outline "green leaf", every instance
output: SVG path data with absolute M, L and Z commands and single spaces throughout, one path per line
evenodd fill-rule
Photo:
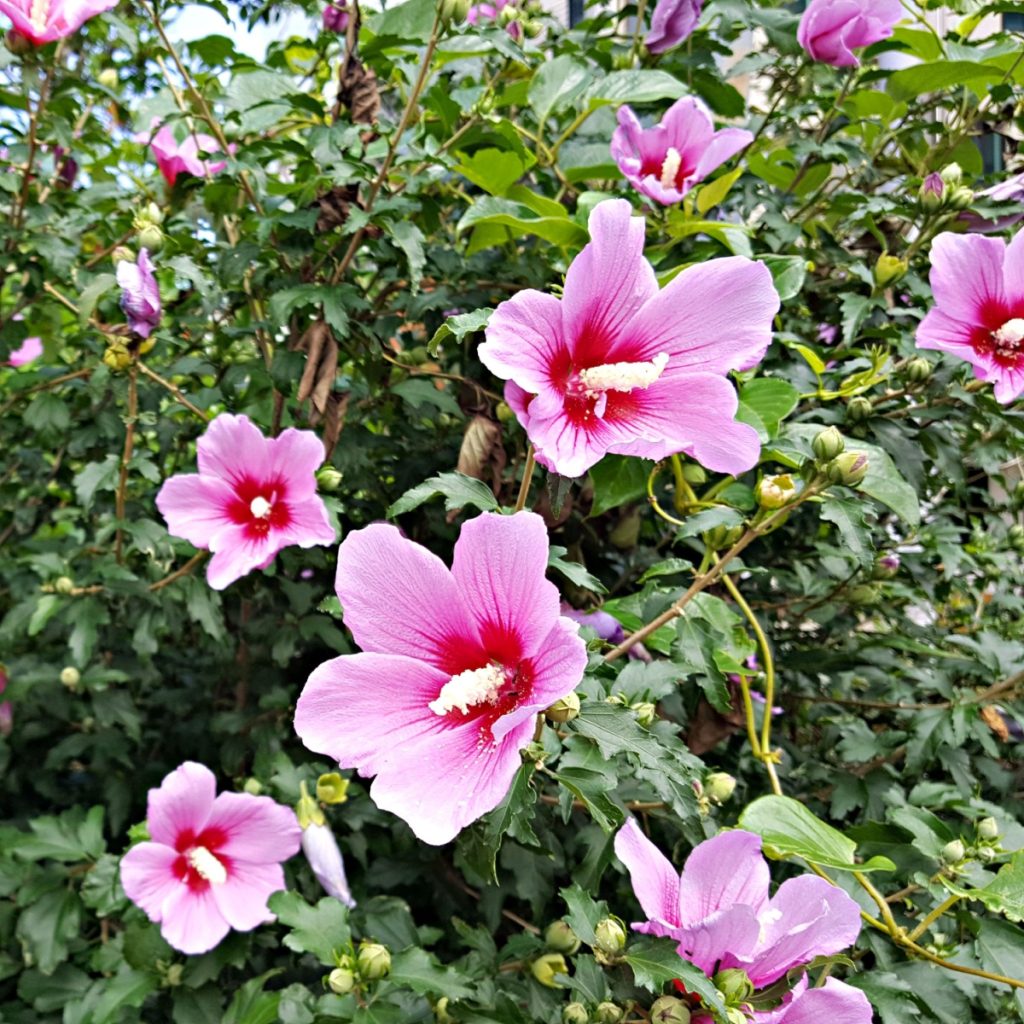
M 740 389 L 739 396 L 742 406 L 756 414 L 757 418 L 764 427 L 770 440 L 777 435 L 781 421 L 796 408 L 799 401 L 799 391 L 786 381 L 776 378 L 758 378 L 744 384 Z
M 474 995 L 475 989 L 456 969 L 439 965 L 436 957 L 419 948 L 411 948 L 393 955 L 389 979 L 391 983 L 407 987 L 420 994 L 436 994 L 454 1000 L 465 999 Z
M 599 921 L 609 917 L 609 908 L 605 901 L 595 901 L 592 896 L 576 882 L 569 887 L 560 890 L 560 895 L 565 902 L 568 910 L 565 918 L 573 930 L 586 944 L 593 945 L 595 940 L 595 928 Z
M 44 894 L 21 913 L 16 928 L 17 937 L 24 947 L 27 956 L 43 975 L 51 975 L 68 956 L 69 944 L 78 936 L 81 919 L 81 903 L 73 890 L 61 888 Z
M 159 985 L 159 978 L 153 973 L 136 970 L 124 963 L 113 977 L 102 979 L 94 983 L 84 1002 L 89 1008 L 87 1015 L 81 1019 L 81 1024 L 109 1024 L 122 1019 L 121 1010 L 130 1007 L 140 1007 L 150 993 L 156 990 Z
M 678 954 L 676 940 L 663 937 L 643 937 L 630 944 L 624 958 L 633 970 L 636 983 L 654 993 L 660 993 L 664 985 L 677 979 L 682 981 L 687 991 L 699 995 L 706 1007 L 721 1015 L 721 1019 L 727 1019 L 727 1010 L 721 995 L 707 976 L 691 963 L 684 960 Z
M 861 565 L 866 567 L 873 562 L 875 553 L 871 538 L 871 530 L 866 521 L 867 508 L 863 502 L 856 499 L 828 496 L 821 503 L 819 513 L 822 520 L 833 522 L 838 527 L 844 548 L 858 560 Z
M 491 147 L 475 151 L 471 156 L 463 155 L 461 163 L 454 168 L 469 180 L 493 196 L 503 196 L 508 190 L 527 170 L 527 164 L 519 155 L 510 151 Z
M 390 223 L 388 230 L 392 239 L 402 250 L 406 257 L 409 269 L 410 289 L 413 293 L 418 292 L 426 259 L 424 249 L 424 237 L 422 232 L 416 224 L 408 220 L 403 220 Z
M 76 476 L 74 480 L 75 491 L 81 504 L 87 509 L 91 507 L 95 495 L 98 490 L 114 490 L 117 481 L 120 461 L 118 455 L 110 454 L 101 462 L 87 464 Z
M 779 294 L 780 299 L 784 302 L 798 295 L 803 286 L 807 270 L 807 259 L 801 256 L 771 255 L 765 255 L 758 258 L 768 267 L 772 275 L 775 287 Z
M 593 84 L 585 94 L 586 104 L 591 108 L 613 103 L 642 104 L 664 99 L 678 99 L 687 93 L 686 86 L 672 75 L 660 70 L 622 70 L 611 72 Z
M 552 773 L 557 780 L 571 795 L 585 804 L 587 811 L 598 826 L 606 832 L 612 832 L 622 825 L 624 818 L 622 810 L 609 796 L 607 775 L 603 772 L 591 771 L 587 769 L 569 767 Z M 567 805 L 567 810 L 571 810 L 571 799 Z
M 558 572 L 576 586 L 584 588 L 598 594 L 605 593 L 606 589 L 599 579 L 591 574 L 584 565 L 563 557 L 568 553 L 566 548 L 552 544 L 549 548 L 548 567 Z
M 406 0 L 406 2 L 387 9 L 377 16 L 368 20 L 367 27 L 374 37 L 361 47 L 363 57 L 367 58 L 382 50 L 396 45 L 409 44 L 419 46 L 425 44 L 429 38 L 436 8 L 435 0 Z
M 428 354 L 435 356 L 439 353 L 442 344 L 449 336 L 460 342 L 467 335 L 483 330 L 486 326 L 493 312 L 493 308 L 482 308 L 470 312 L 450 317 L 438 328 L 428 344 Z
M 588 240 L 588 232 L 565 213 L 561 216 L 539 216 L 525 204 L 501 197 L 485 196 L 477 200 L 462 217 L 457 226 L 457 232 L 461 234 L 470 228 L 479 225 L 499 225 L 512 229 L 514 237 L 532 234 L 565 248 L 583 246 Z
M 278 917 L 280 921 L 291 929 L 284 939 L 284 945 L 297 952 L 308 952 L 317 957 L 322 964 L 335 966 L 334 950 L 343 950 L 352 941 L 348 921 L 348 908 L 332 897 L 324 897 L 313 907 L 294 891 L 282 891 L 272 894 L 267 905 Z
M 262 990 L 268 979 L 281 972 L 278 968 L 248 981 L 238 989 L 223 1018 L 223 1024 L 278 1024 L 278 1009 L 281 998 L 281 992 L 266 992 Z M 336 900 L 332 900 L 336 905 L 341 906 Z M 279 893 L 274 896 L 285 895 Z
M 1024 851 L 1017 851 L 1010 861 L 1002 866 L 993 880 L 983 888 L 968 889 L 952 886 L 953 891 L 958 892 L 970 899 L 983 902 L 989 910 L 1002 914 L 1012 921 L 1017 922 L 1024 920 Z
M 979 924 L 976 942 L 977 954 L 984 969 L 1009 977 L 1019 979 L 1024 978 L 1024 930 L 998 919 L 982 919 Z M 1018 1014 L 1024 1019 L 1024 990 L 1015 989 L 1013 995 Z
M 840 870 L 866 872 L 895 869 L 893 861 L 878 855 L 862 865 L 855 861 L 856 843 L 819 819 L 800 802 L 785 796 L 768 795 L 760 798 L 747 806 L 740 816 L 739 826 L 762 835 L 768 854 L 781 857 L 796 856 L 816 865 L 830 867 Z
M 40 432 L 50 430 L 57 432 L 65 431 L 70 424 L 71 418 L 69 410 L 65 402 L 59 397 L 51 392 L 44 392 L 33 399 L 25 409 L 24 414 L 24 421 L 32 429 Z
M 935 60 L 893 72 L 887 79 L 886 87 L 890 95 L 896 100 L 910 100 L 924 93 L 935 92 L 957 85 L 970 85 L 979 89 L 1002 80 L 1004 76 L 1002 71 L 989 64 L 983 64 L 966 61 L 949 61 Z
M 696 208 L 702 216 L 723 201 L 735 183 L 742 174 L 743 168 L 741 167 L 720 176 L 714 181 L 701 187 L 697 193 Z
M 107 273 L 99 275 L 94 279 L 78 294 L 77 301 L 79 322 L 82 327 L 86 326 L 96 307 L 101 297 L 116 285 L 116 277 L 112 274 Z
M 541 124 L 546 121 L 550 114 L 569 107 L 583 91 L 593 77 L 593 71 L 580 61 L 570 55 L 561 55 L 540 65 L 530 84 L 528 95 L 529 103 Z
M 103 853 L 105 846 L 102 832 L 104 813 L 103 806 L 95 806 L 86 813 L 82 807 L 73 808 L 58 817 L 44 816 L 29 821 L 32 835 L 25 835 L 16 842 L 10 842 L 10 852 L 20 859 L 32 860 L 51 859 L 69 863 L 96 860 Z
M 589 516 L 595 517 L 622 505 L 645 497 L 648 478 L 653 466 L 651 461 L 629 456 L 607 455 L 589 470 L 594 496 Z
M 387 514 L 389 518 L 394 518 L 418 507 L 422 504 L 438 496 L 444 497 L 446 511 L 453 511 L 468 507 L 474 507 L 484 511 L 495 511 L 501 508 L 490 489 L 481 481 L 457 472 L 447 472 L 431 478 L 412 488 L 389 507 Z

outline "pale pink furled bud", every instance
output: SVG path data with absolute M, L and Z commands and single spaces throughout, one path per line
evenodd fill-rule
M 937 172 L 932 172 L 926 176 L 920 188 L 919 199 L 922 207 L 929 212 L 935 212 L 942 206 L 945 198 L 946 185 L 941 175 Z
M 313 872 L 323 889 L 350 909 L 356 905 L 348 886 L 341 852 L 330 826 L 310 822 L 303 830 L 301 840 L 302 850 Z
M 127 317 L 131 330 L 143 338 L 147 338 L 159 323 L 162 312 L 159 290 L 153 271 L 153 266 L 147 250 L 144 248 L 139 251 L 138 260 L 134 263 L 126 261 L 118 263 L 116 270 L 117 281 L 122 290 L 121 306 Z
M 691 35 L 699 20 L 701 13 L 702 0 L 658 0 L 653 12 L 650 30 L 644 40 L 646 47 L 651 53 L 660 54 L 677 46 Z

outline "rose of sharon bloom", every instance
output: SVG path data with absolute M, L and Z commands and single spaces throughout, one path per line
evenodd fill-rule
M 664 205 L 676 204 L 712 171 L 753 141 L 753 134 L 743 129 L 728 128 L 715 131 L 710 112 L 702 102 L 692 97 L 684 97 L 673 104 L 658 124 L 645 130 L 629 106 L 622 105 L 617 113 L 619 125 L 612 135 L 611 152 L 622 173 L 640 193 Z
M 651 53 L 660 54 L 678 45 L 690 36 L 699 21 L 702 4 L 701 0 L 658 0 L 651 19 L 651 28 L 645 39 L 645 45 Z
M 132 847 L 122 859 L 120 873 L 126 895 L 160 926 L 163 937 L 173 948 L 188 954 L 204 953 L 218 944 L 231 928 L 245 932 L 275 918 L 266 906 L 269 895 L 286 887 L 281 863 L 299 850 L 301 830 L 293 812 L 266 797 L 226 792 L 217 796 L 214 773 L 201 764 L 187 761 L 165 778 L 160 787 L 149 791 L 147 821 L 151 840 Z
M 323 445 L 313 432 L 289 428 L 276 438 L 266 438 L 245 415 L 220 414 L 209 426 L 197 443 L 198 474 L 179 474 L 164 481 L 155 503 L 167 522 L 169 532 L 213 553 L 206 576 L 211 587 L 220 590 L 257 568 L 266 568 L 282 548 L 297 544 L 302 548 L 330 544 L 336 539 L 323 502 L 318 495 L 315 474 L 325 457 Z
M 494 3 L 483 3 L 472 5 L 469 9 L 466 16 L 466 23 L 474 26 L 491 21 L 498 21 L 504 8 L 508 6 L 513 6 L 512 0 L 495 0 Z M 510 21 L 506 27 L 506 32 L 513 38 L 517 40 L 522 37 L 522 25 L 517 21 Z
M 761 837 L 741 830 L 719 834 L 694 848 L 680 874 L 646 836 L 633 818 L 629 819 L 615 838 L 615 853 L 629 871 L 633 889 L 648 921 L 632 924 L 636 931 L 676 939 L 679 955 L 709 975 L 727 968 L 743 969 L 756 989 L 762 989 L 817 956 L 834 954 L 854 943 L 860 930 L 859 907 L 844 891 L 815 876 L 802 876 L 783 882 L 773 897 L 769 897 L 769 868 L 761 852 Z M 833 1006 L 837 1013 L 813 1018 L 795 1010 L 807 995 L 798 994 L 781 1010 L 755 1014 L 753 1019 L 769 1024 L 821 1024 L 871 1024 L 871 1007 L 861 992 L 836 981 L 831 998 L 816 1008 L 817 996 L 808 1003 L 808 1010 Z
M 580 680 L 588 658 L 576 624 L 560 615 L 557 588 L 545 578 L 549 543 L 542 518 L 523 511 L 510 517 L 486 513 L 462 525 L 450 572 L 438 558 L 388 525 L 374 524 L 348 535 L 339 550 L 336 584 L 346 623 L 363 652 L 332 659 L 313 671 L 298 701 L 294 728 L 307 747 L 375 779 L 370 792 L 376 804 L 404 819 L 422 841 L 437 845 L 451 841 L 463 827 L 501 803 L 521 763 L 519 751 L 530 742 L 538 713 L 573 690 Z
M 302 849 L 313 872 L 325 892 L 351 908 L 356 905 L 348 886 L 342 855 L 330 826 L 311 821 L 302 831 L 301 842 Z
M 562 298 L 526 289 L 498 306 L 491 318 L 478 357 L 494 374 L 508 381 L 504 395 L 536 448 L 538 461 L 563 476 L 578 477 L 609 452 L 657 460 L 682 451 L 714 470 L 738 475 L 755 465 L 760 449 L 755 429 L 734 419 L 739 399 L 726 373 L 755 366 L 771 342 L 772 319 L 781 304 L 767 267 L 742 257 L 719 258 L 685 269 L 660 291 L 651 264 L 643 257 L 644 221 L 633 217 L 625 199 L 601 202 L 590 215 L 591 240 L 568 268 Z
M 118 263 L 116 270 L 117 281 L 122 291 L 120 304 L 128 319 L 130 328 L 142 338 L 148 338 L 154 328 L 158 326 L 162 313 L 159 289 L 153 271 L 153 265 L 147 250 L 143 248 L 139 252 L 136 264 L 125 260 Z
M 328 3 L 323 10 L 322 15 L 323 30 L 338 33 L 344 33 L 347 29 L 350 15 L 345 6 L 332 3 Z
M 930 282 L 936 303 L 917 327 L 916 343 L 919 348 L 940 350 L 965 360 L 972 365 L 977 378 L 994 384 L 995 398 L 1006 405 L 1024 392 L 1024 232 L 1018 233 L 1008 245 L 1001 240 L 973 234 L 961 235 L 946 232 L 938 235 L 932 244 Z
M 893 28 L 904 14 L 900 0 L 811 0 L 802 17 L 797 34 L 798 41 L 813 60 L 839 67 L 859 66 L 859 60 L 852 51 L 872 44 L 892 35 Z
M 149 131 L 135 133 L 133 141 L 148 145 L 168 185 L 173 186 L 179 174 L 185 173 L 200 177 L 214 176 L 226 168 L 227 164 L 225 160 L 210 161 L 200 158 L 199 153 L 218 153 L 221 149 L 220 143 L 212 136 L 202 133 L 191 134 L 179 145 L 170 125 L 165 125 L 153 134 L 157 123 L 155 119 Z
M 25 338 L 17 349 L 12 350 L 7 361 L 9 366 L 17 368 L 30 364 L 42 355 L 43 347 L 41 339 L 33 336 Z
M 119 0 L 0 0 L 0 12 L 12 20 L 14 31 L 38 46 L 63 38 L 77 31 L 84 22 L 97 14 L 115 7 Z

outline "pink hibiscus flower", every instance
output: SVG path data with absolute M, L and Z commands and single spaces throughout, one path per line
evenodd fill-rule
M 659 123 L 645 130 L 629 106 L 620 107 L 617 114 L 619 123 L 612 136 L 611 152 L 622 173 L 640 193 L 664 205 L 678 204 L 688 192 L 711 172 L 752 142 L 753 134 L 745 129 L 728 128 L 715 131 L 710 112 L 702 102 L 692 97 L 684 97 L 673 104 Z
M 960 235 L 946 232 L 938 235 L 932 244 L 930 282 L 936 303 L 917 328 L 916 343 L 919 348 L 945 351 L 970 363 L 977 378 L 994 384 L 996 400 L 1005 404 L 1013 401 L 1024 392 L 1024 232 L 1018 233 L 1008 245 L 1001 240 L 972 234 Z
M 116 6 L 118 0 L 0 0 L 0 12 L 12 20 L 14 31 L 38 46 L 63 38 L 77 31 L 85 21 L 100 13 Z
M 891 36 L 895 25 L 904 15 L 900 0 L 811 0 L 802 17 L 798 29 L 797 40 L 813 60 L 839 67 L 854 67 L 860 63 L 853 50 L 867 46 Z
M 160 787 L 149 791 L 147 822 L 152 841 L 141 842 L 126 853 L 121 863 L 121 881 L 127 896 L 161 927 L 163 938 L 176 949 L 187 954 L 203 953 L 215 947 L 232 928 L 245 932 L 275 918 L 266 907 L 269 895 L 286 888 L 281 863 L 299 851 L 301 829 L 293 812 L 266 797 L 226 792 L 217 796 L 214 773 L 201 764 L 187 761 L 165 778 Z
M 463 525 L 450 572 L 435 555 L 405 538 L 393 525 L 375 524 L 350 534 L 340 546 L 336 584 L 348 628 L 364 652 L 329 660 L 312 673 L 298 701 L 294 727 L 306 746 L 366 775 L 377 775 L 370 792 L 377 805 L 402 817 L 423 842 L 448 843 L 463 827 L 501 803 L 521 763 L 519 751 L 530 742 L 537 714 L 576 688 L 588 659 L 576 624 L 560 615 L 557 588 L 545 578 L 549 540 L 541 517 L 524 511 L 510 517 L 486 513 Z
M 116 270 L 117 281 L 122 291 L 121 306 L 128 319 L 131 330 L 143 338 L 147 338 L 158 325 L 162 314 L 161 300 L 152 262 L 146 249 L 142 247 L 134 264 L 126 259 L 118 263 Z
M 245 415 L 221 414 L 209 426 L 197 443 L 198 474 L 179 474 L 165 481 L 155 500 L 167 523 L 169 532 L 213 553 L 206 576 L 211 587 L 220 590 L 257 568 L 266 568 L 282 548 L 296 544 L 303 548 L 334 543 L 335 531 L 328 519 L 326 507 L 318 495 L 315 474 L 325 457 L 323 445 L 313 432 L 287 429 L 277 438 L 267 439 Z
M 489 21 L 498 21 L 504 8 L 514 5 L 513 0 L 495 0 L 494 4 L 486 2 L 472 5 L 469 9 L 466 16 L 466 23 L 476 26 Z M 517 21 L 511 21 L 506 26 L 506 32 L 514 39 L 519 40 L 522 35 L 522 25 Z
M 40 357 L 43 352 L 43 345 L 40 337 L 26 337 L 17 349 L 12 350 L 7 361 L 9 366 L 17 368 L 30 364 Z
M 634 892 L 648 920 L 633 924 L 635 931 L 677 939 L 679 955 L 708 974 L 731 968 L 743 970 L 757 991 L 818 956 L 834 954 L 854 943 L 860 931 L 860 913 L 856 903 L 842 890 L 815 876 L 807 875 L 788 880 L 769 898 L 769 868 L 761 853 L 761 838 L 740 830 L 720 834 L 698 845 L 690 854 L 681 874 L 642 832 L 635 819 L 629 819 L 615 838 L 615 854 L 629 871 Z M 862 992 L 836 981 L 827 1000 L 796 988 L 783 1008 L 753 1015 L 762 1024 L 817 1024 L 826 1019 L 832 1024 L 871 1024 L 871 1008 Z M 809 1016 L 809 1011 L 824 1012 L 828 1007 L 837 1011 L 826 1016 Z
M 644 41 L 647 48 L 651 53 L 660 54 L 678 45 L 691 35 L 699 20 L 702 6 L 702 0 L 657 0 L 651 20 L 651 28 Z
M 169 185 L 173 186 L 179 174 L 185 173 L 200 177 L 214 176 L 224 170 L 228 163 L 224 160 L 211 161 L 200 158 L 199 153 L 217 153 L 221 151 L 220 143 L 212 136 L 204 133 L 192 133 L 179 145 L 170 125 L 164 125 L 154 133 L 158 120 L 154 118 L 149 131 L 135 133 L 133 140 L 147 145 L 152 151 L 159 169 Z
M 738 475 L 757 463 L 760 449 L 755 429 L 733 419 L 738 407 L 737 394 L 725 375 L 731 370 L 752 368 L 763 356 L 771 340 L 772 320 L 781 303 L 766 266 L 742 257 L 721 258 L 686 268 L 660 291 L 651 264 L 643 257 L 644 223 L 623 199 L 601 202 L 590 215 L 591 240 L 569 267 L 561 299 L 533 290 L 523 290 L 494 310 L 478 353 L 483 364 L 506 381 L 505 396 L 536 449 L 538 461 L 563 476 L 578 477 L 609 452 L 657 460 L 682 451 L 712 469 Z

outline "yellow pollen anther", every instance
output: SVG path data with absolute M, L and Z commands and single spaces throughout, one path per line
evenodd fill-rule
M 452 677 L 442 688 L 437 698 L 427 706 L 437 715 L 442 716 L 457 708 L 465 715 L 471 707 L 495 701 L 505 681 L 504 669 L 496 665 L 489 665 L 482 668 L 464 671 Z
M 192 868 L 204 879 L 214 885 L 219 885 L 227 882 L 227 870 L 220 860 L 204 847 L 195 847 L 187 853 L 187 858 Z
M 669 147 L 662 165 L 661 171 L 660 182 L 665 189 L 676 189 L 677 185 L 676 181 L 678 173 L 682 163 L 681 154 L 675 147 Z

